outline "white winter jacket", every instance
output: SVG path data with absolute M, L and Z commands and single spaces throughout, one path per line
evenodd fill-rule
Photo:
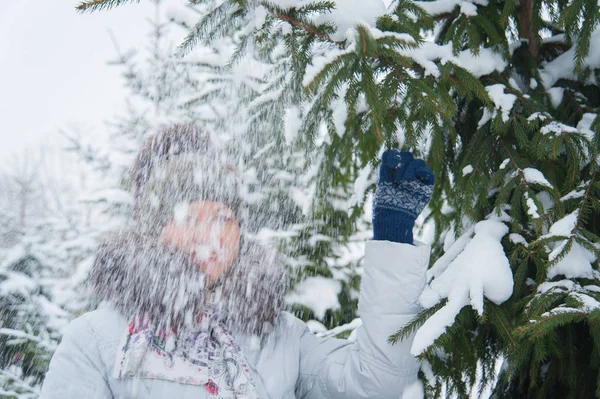
M 366 245 L 364 267 L 359 303 L 359 313 L 363 323 L 357 330 L 355 342 L 330 338 L 320 338 L 311 333 L 303 322 L 288 313 L 283 312 L 278 316 L 274 331 L 261 343 L 247 335 L 239 334 L 234 337 L 251 365 L 260 399 L 282 399 L 305 398 L 315 399 L 368 398 L 400 398 L 405 387 L 416 380 L 419 364 L 410 353 L 411 339 L 391 345 L 387 338 L 412 319 L 419 309 L 417 299 L 424 286 L 430 250 L 428 246 L 403 244 L 381 241 L 369 241 Z M 112 376 L 117 349 L 129 321 L 114 308 L 104 308 L 83 315 L 71 323 L 52 359 L 41 393 L 41 399 L 178 398 L 202 399 L 208 396 L 203 386 L 181 384 L 165 380 L 132 378 L 117 379 Z

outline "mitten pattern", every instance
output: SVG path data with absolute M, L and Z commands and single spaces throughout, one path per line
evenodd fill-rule
M 406 213 L 411 219 L 416 219 L 425 207 L 429 201 L 433 192 L 433 184 L 424 184 L 417 179 L 412 181 L 382 182 L 378 185 L 374 200 L 374 206 L 376 210 L 379 208 Z

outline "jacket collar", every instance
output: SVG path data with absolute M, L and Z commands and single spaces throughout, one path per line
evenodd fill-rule
M 141 235 L 133 231 L 124 231 L 109 236 L 99 248 L 92 268 L 91 279 L 94 294 L 101 300 L 109 302 L 126 317 L 133 318 L 144 317 L 151 320 L 154 328 L 167 330 L 191 328 L 198 316 L 211 304 L 217 304 L 227 326 L 233 330 L 259 335 L 270 332 L 281 309 L 287 284 L 286 274 L 277 254 L 254 242 L 244 242 L 237 262 L 232 265 L 217 285 L 209 287 L 203 272 L 198 269 L 191 256 L 161 243 L 153 236 Z

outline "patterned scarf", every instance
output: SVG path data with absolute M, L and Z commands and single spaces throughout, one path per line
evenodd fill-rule
M 167 380 L 184 384 L 205 385 L 209 399 L 227 398 L 246 399 L 259 399 L 247 360 L 233 338 L 220 321 L 219 314 L 212 310 L 202 314 L 195 329 L 180 336 L 174 331 L 168 335 L 163 331 L 155 333 L 153 328 L 142 320 L 131 322 L 122 340 L 115 361 L 114 378 L 122 378 L 137 376 L 143 378 Z

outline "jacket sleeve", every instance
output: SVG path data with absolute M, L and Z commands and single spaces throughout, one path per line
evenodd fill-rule
M 405 387 L 416 381 L 419 365 L 417 359 L 410 354 L 412 337 L 393 345 L 388 342 L 389 337 L 412 319 L 419 310 L 417 300 L 425 284 L 430 250 L 429 246 L 394 243 L 387 241 L 368 241 L 365 250 L 365 272 L 363 276 L 359 302 L 359 313 L 363 323 L 356 331 L 355 343 L 344 340 L 319 338 L 305 328 L 300 340 L 300 369 L 296 392 L 297 398 L 310 399 L 326 398 L 330 399 L 353 398 L 400 398 Z
M 113 399 L 107 380 L 107 376 L 100 355 L 99 342 L 85 315 L 72 321 L 64 334 L 61 342 L 53 356 L 42 387 L 40 399 L 68 399 L 72 398 L 107 399 Z

